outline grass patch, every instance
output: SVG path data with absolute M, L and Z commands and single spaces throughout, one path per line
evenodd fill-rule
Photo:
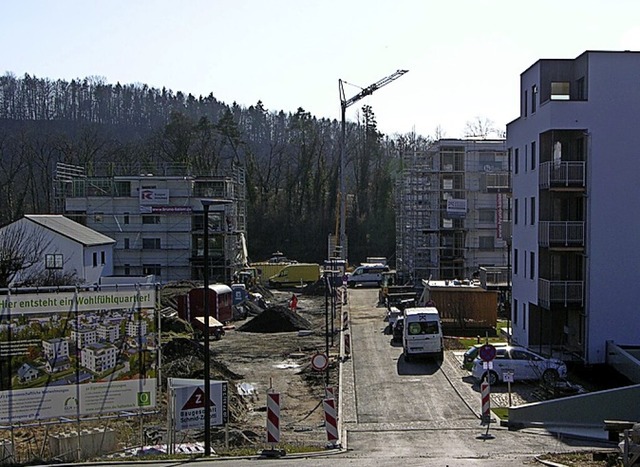
M 494 408 L 490 410 L 501 420 L 508 420 L 508 416 L 509 410 L 507 407 L 497 407 L 499 408 Z

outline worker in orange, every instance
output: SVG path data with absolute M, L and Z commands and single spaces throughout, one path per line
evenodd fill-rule
M 295 296 L 295 292 L 291 297 L 289 305 L 292 312 L 296 312 L 297 310 L 297 304 L 298 300 L 296 294 Z

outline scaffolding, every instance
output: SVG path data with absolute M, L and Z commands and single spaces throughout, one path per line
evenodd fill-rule
M 397 270 L 417 284 L 422 279 L 471 279 L 483 266 L 502 267 L 507 265 L 507 242 L 502 237 L 502 222 L 507 218 L 509 205 L 506 199 L 510 192 L 508 159 L 504 140 L 474 140 L 444 139 L 436 142 L 427 149 L 420 151 L 414 149 L 401 154 L 402 170 L 396 182 L 396 240 Z

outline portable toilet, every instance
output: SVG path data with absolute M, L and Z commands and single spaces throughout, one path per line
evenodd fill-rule
M 236 305 L 246 300 L 248 296 L 245 284 L 232 284 L 231 286 L 233 297 L 233 305 Z

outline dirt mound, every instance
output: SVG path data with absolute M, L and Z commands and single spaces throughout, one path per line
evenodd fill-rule
M 269 333 L 289 332 L 309 329 L 313 328 L 310 322 L 299 314 L 293 312 L 285 306 L 277 305 L 268 308 L 237 329 L 236 330 L 242 332 Z
M 204 358 L 204 346 L 199 342 L 184 338 L 175 338 L 162 346 L 163 372 L 163 376 L 168 377 L 197 378 L 203 378 Z M 210 353 L 210 368 L 212 378 L 224 380 L 238 380 L 243 378 L 243 375 L 236 374 L 232 371 L 223 363 L 216 360 Z

